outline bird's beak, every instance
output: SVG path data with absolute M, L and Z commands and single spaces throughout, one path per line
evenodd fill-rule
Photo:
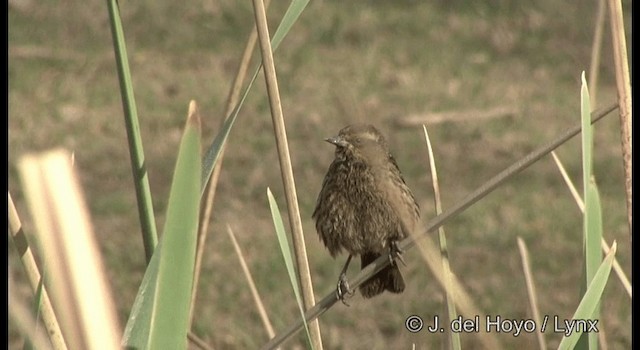
M 340 136 L 333 136 L 335 137 L 330 137 L 325 139 L 325 141 L 335 145 L 335 146 L 342 147 L 346 147 L 348 143 Z

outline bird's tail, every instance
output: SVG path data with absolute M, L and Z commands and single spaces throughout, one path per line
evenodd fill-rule
M 394 264 L 388 266 L 360 285 L 359 289 L 364 298 L 370 298 L 382 293 L 386 290 L 395 293 L 402 293 L 405 288 L 405 283 L 398 267 Z M 365 253 L 361 255 L 361 267 L 363 268 L 378 258 L 382 254 L 372 253 Z

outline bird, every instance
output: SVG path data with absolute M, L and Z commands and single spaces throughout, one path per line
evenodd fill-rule
M 402 293 L 406 285 L 395 260 L 397 259 L 404 263 L 397 243 L 412 233 L 419 221 L 420 215 L 419 207 L 411 191 L 407 185 L 383 135 L 375 126 L 368 124 L 354 124 L 342 128 L 336 136 L 324 139 L 335 146 L 335 157 L 328 169 L 323 181 L 312 216 L 319 237 L 333 258 L 345 250 L 349 255 L 339 278 L 336 289 L 336 296 L 346 304 L 345 298 L 353 294 L 348 285 L 346 271 L 353 256 L 359 255 L 362 269 L 384 254 L 389 254 L 390 264 L 359 286 L 359 290 L 364 298 L 370 298 L 387 291 L 394 293 Z

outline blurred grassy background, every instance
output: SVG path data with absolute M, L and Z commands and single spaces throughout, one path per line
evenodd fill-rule
M 333 261 L 316 236 L 311 216 L 323 176 L 333 156 L 333 148 L 321 141 L 349 123 L 371 122 L 386 133 L 397 161 L 420 204 L 425 221 L 435 216 L 422 127 L 399 127 L 396 122 L 412 114 L 489 109 L 502 106 L 517 109 L 515 117 L 427 125 L 434 147 L 445 208 L 539 145 L 578 122 L 580 71 L 588 71 L 597 1 L 562 2 L 543 0 L 533 3 L 507 0 L 463 1 L 312 1 L 275 55 L 293 165 L 316 294 L 320 298 L 333 289 L 344 260 Z M 68 1 L 38 3 L 32 0 L 11 0 L 9 4 L 9 186 L 27 234 L 33 231 L 15 167 L 22 154 L 62 146 L 73 152 L 124 325 L 144 271 L 144 255 L 138 221 L 106 6 L 103 2 L 76 3 Z M 216 132 L 235 69 L 253 21 L 251 2 L 226 0 L 183 3 L 161 0 L 120 2 L 157 222 L 161 233 L 172 172 L 190 98 L 199 101 L 205 142 L 208 146 Z M 582 271 L 582 217 L 550 157 L 532 166 L 447 225 L 451 265 L 485 313 L 515 319 L 530 318 L 516 237 L 522 236 L 529 247 L 542 313 L 569 319 L 578 304 Z M 267 185 L 285 209 L 277 157 L 263 80 L 261 75 L 231 134 L 220 179 L 197 302 L 194 331 L 216 348 L 255 348 L 267 341 L 224 227 L 228 224 L 236 231 L 277 332 L 298 317 L 271 222 L 266 196 Z M 405 253 L 407 290 L 400 296 L 387 294 L 365 302 L 358 294 L 349 308 L 338 305 L 319 320 L 326 349 L 410 348 L 413 342 L 424 349 L 439 345 L 443 337 L 425 333 L 411 334 L 404 329 L 404 319 L 414 313 L 426 318 L 444 314 L 442 293 L 415 250 Z M 611 115 L 596 125 L 594 169 L 603 201 L 605 238 L 619 240 L 618 259 L 629 275 L 631 255 L 627 229 L 617 115 Z M 631 305 L 612 273 L 603 301 L 601 325 L 612 350 L 631 346 Z M 605 30 L 598 98 L 602 105 L 616 100 L 609 25 Z M 579 140 L 575 138 L 557 151 L 578 186 L 581 172 Z M 9 269 L 21 291 L 31 296 L 14 249 L 9 249 Z M 499 339 L 509 347 L 535 348 L 534 334 L 524 334 L 516 338 L 504 333 Z M 277 23 L 288 3 L 275 0 L 268 12 L 272 24 Z M 22 341 L 10 325 L 9 348 L 19 348 Z M 631 36 L 631 4 L 625 1 L 627 36 Z M 463 335 L 463 348 L 473 349 L 476 342 L 473 335 Z M 545 333 L 550 346 L 558 345 L 560 334 Z

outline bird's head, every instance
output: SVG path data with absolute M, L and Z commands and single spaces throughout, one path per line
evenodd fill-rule
M 338 135 L 324 139 L 328 142 L 336 146 L 336 158 L 352 157 L 355 158 L 363 158 L 370 162 L 374 162 L 378 160 L 386 160 L 389 156 L 388 146 L 385 138 L 374 126 L 366 124 L 356 124 L 345 127 L 339 131 Z

